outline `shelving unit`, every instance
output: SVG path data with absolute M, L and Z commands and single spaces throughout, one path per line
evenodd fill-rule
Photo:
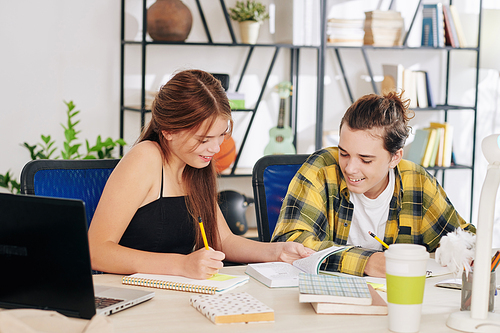
M 297 131 L 296 117 L 297 111 L 297 100 L 299 83 L 298 78 L 299 57 L 301 48 L 313 48 L 318 50 L 318 64 L 317 69 L 318 85 L 317 120 L 321 125 L 323 114 L 323 90 L 324 84 L 322 78 L 324 74 L 324 60 L 325 42 L 321 47 L 309 46 L 300 46 L 288 44 L 242 44 L 237 42 L 227 9 L 224 0 L 219 0 L 232 41 L 231 43 L 214 43 L 211 36 L 200 1 L 196 0 L 198 10 L 207 38 L 207 42 L 168 42 L 150 41 L 146 40 L 147 28 L 147 13 L 146 0 L 143 0 L 142 13 L 142 41 L 129 41 L 125 39 L 125 0 L 122 0 L 121 21 L 121 38 L 120 101 L 120 137 L 124 138 L 124 115 L 126 111 L 139 112 L 141 118 L 140 127 L 145 127 L 145 114 L 152 111 L 146 108 L 146 81 L 146 59 L 147 47 L 151 45 L 172 45 L 220 47 L 239 47 L 248 48 L 248 52 L 235 90 L 238 91 L 255 48 L 274 48 L 274 54 L 270 63 L 257 100 L 255 106 L 250 109 L 241 109 L 231 110 L 235 112 L 247 112 L 252 114 L 237 153 L 236 159 L 229 174 L 221 175 L 225 177 L 250 176 L 249 174 L 240 174 L 236 172 L 241 155 L 247 142 L 248 135 L 264 93 L 271 73 L 274 67 L 279 53 L 281 49 L 288 49 L 290 53 L 290 79 L 294 87 L 294 92 L 290 99 L 290 125 L 294 133 L 294 143 L 296 147 Z M 135 45 L 140 46 L 142 59 L 141 68 L 141 96 L 140 107 L 133 107 L 124 105 L 125 49 L 126 45 Z M 316 135 L 316 147 L 320 147 L 323 133 L 319 131 Z M 322 18 L 322 26 L 326 26 L 326 14 Z M 324 10 L 327 0 L 320 0 Z M 322 32 L 324 42 L 326 41 L 325 28 Z
M 122 0 L 121 29 L 120 132 L 120 137 L 124 137 L 124 112 L 139 112 L 141 119 L 141 129 L 145 123 L 145 114 L 149 112 L 146 108 L 145 98 L 146 56 L 148 46 L 155 45 L 163 45 L 167 48 L 172 45 L 219 47 L 232 47 L 247 48 L 248 50 L 235 90 L 238 91 L 255 48 L 274 48 L 274 54 L 270 63 L 257 100 L 254 108 L 238 110 L 232 112 L 246 112 L 251 113 L 251 117 L 240 145 L 236 159 L 229 174 L 224 176 L 234 177 L 250 175 L 236 173 L 239 161 L 247 141 L 248 135 L 266 88 L 269 77 L 275 65 L 277 57 L 282 48 L 290 51 L 290 80 L 294 88 L 293 94 L 290 98 L 290 125 L 294 132 L 294 140 L 297 140 L 297 99 L 299 92 L 299 70 L 300 50 L 304 48 L 317 49 L 317 79 L 316 102 L 315 146 L 316 150 L 322 148 L 323 124 L 325 60 L 328 51 L 333 52 L 338 63 L 349 98 L 352 103 L 355 99 L 345 72 L 345 68 L 341 55 L 343 49 L 359 50 L 362 54 L 368 75 L 371 79 L 373 92 L 378 93 L 370 61 L 370 52 L 391 52 L 395 51 L 406 52 L 446 52 L 446 82 L 444 103 L 433 108 L 416 108 L 414 112 L 443 112 L 445 122 L 451 114 L 457 112 L 473 112 L 474 117 L 471 159 L 471 165 L 455 165 L 448 168 L 439 167 L 427 168 L 437 176 L 441 171 L 441 183 L 444 187 L 445 172 L 455 169 L 466 169 L 471 171 L 470 197 L 471 207 L 470 216 L 472 220 L 472 212 L 474 177 L 477 109 L 479 74 L 479 62 L 480 30 L 482 0 L 479 1 L 479 17 L 478 40 L 476 47 L 459 48 L 445 47 L 407 47 L 407 39 L 412 30 L 416 17 L 422 6 L 422 0 L 419 0 L 408 31 L 404 39 L 403 46 L 395 47 L 378 47 L 368 46 L 354 47 L 327 45 L 326 33 L 328 0 L 320 0 L 320 12 L 321 42 L 319 46 L 301 46 L 286 44 L 242 44 L 237 42 L 231 23 L 224 0 L 219 0 L 223 12 L 232 43 L 215 43 L 212 39 L 200 2 L 196 0 L 198 10 L 207 38 L 207 42 L 165 42 L 147 41 L 147 13 L 146 0 L 143 0 L 142 13 L 142 41 L 125 41 L 125 4 L 126 0 Z M 449 83 L 451 55 L 465 51 L 476 52 L 475 98 L 474 105 L 464 106 L 448 104 Z M 140 107 L 132 107 L 124 105 L 125 45 L 136 45 L 141 48 L 142 57 L 141 70 L 141 96 Z M 453 0 L 448 1 L 452 4 Z
M 456 164 L 450 167 L 430 167 L 426 170 L 432 171 L 436 177 L 441 171 L 441 185 L 445 187 L 445 173 L 452 170 L 463 169 L 470 170 L 471 174 L 470 195 L 470 220 L 472 220 L 475 156 L 477 117 L 478 91 L 479 75 L 479 61 L 481 26 L 482 0 L 479 0 L 479 15 L 477 45 L 476 47 L 455 48 L 449 46 L 443 47 L 411 47 L 407 46 L 408 35 L 412 32 L 412 28 L 418 12 L 422 7 L 422 0 L 419 0 L 409 28 L 403 42 L 403 46 L 387 47 L 375 47 L 366 45 L 359 47 L 349 47 L 329 45 L 326 48 L 333 51 L 338 62 L 350 100 L 354 103 L 355 99 L 352 94 L 350 85 L 346 76 L 342 59 L 339 51 L 342 49 L 359 49 L 363 56 L 367 72 L 371 80 L 373 92 L 377 94 L 379 93 L 374 77 L 370 61 L 369 52 L 388 51 L 399 51 L 403 52 L 407 51 L 422 52 L 446 52 L 445 94 L 444 103 L 435 107 L 419 108 L 414 108 L 415 113 L 424 112 L 444 112 L 444 122 L 448 121 L 448 117 L 453 113 L 458 112 L 473 112 L 473 135 L 472 140 L 471 165 Z M 449 94 L 450 90 L 449 81 L 451 70 L 450 66 L 452 53 L 466 52 L 467 51 L 476 53 L 475 93 L 474 104 L 465 106 L 449 104 Z M 453 4 L 453 0 L 449 0 L 449 4 Z

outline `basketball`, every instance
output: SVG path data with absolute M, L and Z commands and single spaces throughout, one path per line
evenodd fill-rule
M 222 143 L 220 147 L 220 151 L 214 155 L 214 160 L 217 173 L 220 173 L 226 169 L 235 161 L 236 157 L 236 150 L 235 143 L 232 137 L 227 137 Z

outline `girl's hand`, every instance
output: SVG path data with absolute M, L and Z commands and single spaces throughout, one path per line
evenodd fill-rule
M 309 248 L 303 246 L 303 244 L 295 242 L 279 242 L 275 243 L 278 247 L 278 261 L 286 262 L 292 264 L 296 260 L 307 257 L 312 254 L 317 252 Z
M 191 278 L 198 279 L 205 279 L 209 278 L 218 273 L 218 272 L 223 266 L 222 259 L 223 261 L 226 255 L 222 252 L 216 251 L 212 249 L 208 250 L 202 248 L 186 256 L 186 263 L 184 267 L 184 276 Z

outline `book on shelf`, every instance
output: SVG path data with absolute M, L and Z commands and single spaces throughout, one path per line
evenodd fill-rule
M 403 72 L 403 88 L 404 92 L 403 94 L 403 98 L 408 99 L 410 100 L 410 104 L 409 106 L 410 108 L 414 108 L 418 107 L 417 99 L 417 95 L 416 76 L 414 71 L 410 69 L 404 69 Z
M 332 45 L 347 46 L 363 46 L 364 30 L 364 20 L 360 19 L 347 19 L 329 18 L 327 24 L 327 42 Z
M 427 84 L 426 72 L 424 71 L 415 71 L 416 90 L 417 100 L 417 104 L 419 108 L 424 108 L 428 107 L 428 103 Z
M 410 146 L 406 158 L 408 160 L 413 162 L 417 164 L 421 164 L 424 155 L 426 150 L 429 134 L 429 129 L 416 129 L 414 139 Z
M 439 3 L 434 4 L 424 4 L 422 12 L 422 31 L 421 46 L 444 47 L 445 43 L 444 42 L 445 31 L 444 30 L 444 21 L 442 5 L 443 4 Z
M 433 97 L 430 81 L 429 73 L 426 70 L 425 72 L 426 83 L 427 99 L 428 103 L 427 101 L 428 106 L 435 108 L 436 106 L 436 104 Z
M 312 306 L 317 314 L 339 314 L 346 315 L 350 314 L 361 315 L 388 315 L 388 309 L 387 304 L 374 288 L 369 284 L 368 285 L 369 291 L 373 302 L 369 305 L 347 304 L 334 303 L 316 302 L 311 303 Z
M 445 132 L 444 128 L 438 128 L 439 134 L 439 139 L 437 151 L 434 165 L 438 167 L 443 167 L 443 159 L 444 153 L 443 155 L 444 147 L 445 136 Z
M 375 10 L 373 11 L 365 12 L 364 35 L 364 44 L 367 45 L 380 46 L 385 47 L 398 46 L 402 45 L 402 43 L 404 32 L 404 21 L 400 12 L 390 10 L 388 11 Z
M 297 287 L 299 284 L 299 274 L 302 272 L 306 272 L 312 274 L 318 274 L 321 265 L 325 258 L 333 254 L 346 250 L 351 247 L 339 246 L 332 246 L 332 247 L 319 251 L 305 258 L 299 259 L 290 264 L 282 262 L 272 262 L 264 263 L 248 264 L 245 273 L 251 276 L 260 282 L 271 288 L 278 287 Z
M 443 137 L 442 162 L 440 166 L 447 167 L 451 167 L 452 155 L 452 151 L 453 131 L 453 127 L 450 123 L 445 123 L 431 122 L 429 126 L 436 128 L 442 128 L 444 132 Z
M 422 157 L 421 165 L 424 167 L 429 167 L 431 158 L 435 144 L 436 140 L 437 130 L 434 128 L 428 128 L 429 132 L 429 135 L 425 152 L 423 159 Z
M 372 297 L 366 281 L 363 277 L 343 275 L 342 276 L 330 275 L 318 275 L 301 272 L 299 275 L 299 303 L 334 303 L 347 304 L 372 305 Z
M 390 91 L 394 91 L 399 92 L 403 90 L 403 75 L 404 67 L 400 64 L 382 64 L 384 78 L 381 84 L 381 89 L 382 93 L 386 93 Z
M 190 297 L 190 304 L 201 313 L 215 324 L 243 323 L 274 322 L 274 310 L 244 291 L 239 293 L 231 293 L 219 295 L 194 295 Z
M 447 123 L 430 122 L 429 127 L 422 129 L 417 129 L 415 133 L 415 137 L 413 141 L 410 145 L 406 159 L 420 164 L 424 167 L 450 167 L 452 164 L 452 152 L 453 126 Z
M 460 19 L 460 17 L 457 8 L 453 5 L 449 5 L 449 7 L 451 15 L 455 28 L 459 42 L 460 47 L 463 48 L 468 46 Z
M 236 275 L 216 274 L 209 279 L 199 280 L 180 276 L 166 275 L 150 274 L 136 273 L 122 278 L 122 284 L 140 286 L 163 289 L 198 293 L 205 294 L 219 294 L 227 292 L 250 281 L 247 275 Z
M 449 5 L 442 5 L 444 21 L 445 33 L 445 45 L 450 46 L 455 48 L 460 47 L 460 45 L 454 22 L 450 11 Z
M 403 99 L 410 99 L 410 108 L 419 108 L 436 107 L 432 97 L 429 76 L 427 71 L 406 69 L 400 64 L 383 64 L 382 66 L 384 79 L 381 84 L 381 88 L 382 94 L 392 90 L 398 92 L 403 91 Z
M 441 140 L 441 138 L 444 134 L 444 130 L 441 128 L 434 128 L 436 133 L 432 148 L 431 146 L 432 151 L 430 157 L 430 159 L 428 163 L 428 167 L 435 167 L 436 157 L 438 153 L 439 149 L 439 144 Z

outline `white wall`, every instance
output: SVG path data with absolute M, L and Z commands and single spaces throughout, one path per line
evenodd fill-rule
M 18 177 L 24 164 L 29 160 L 28 151 L 20 146 L 24 141 L 33 144 L 39 141 L 40 134 L 51 134 L 60 145 L 63 140 L 60 123 L 66 121 L 64 100 L 73 100 L 80 112 L 80 138 L 94 141 L 97 135 L 118 138 L 119 118 L 120 5 L 120 1 L 45 1 L 3 1 L 0 12 L 0 39 L 2 46 L 0 57 L 0 92 L 2 99 L 0 114 L 0 132 L 3 139 L 0 154 L 0 174 L 10 169 Z M 246 48 L 183 46 L 153 46 L 147 48 L 147 90 L 157 90 L 175 70 L 186 68 L 200 68 L 211 72 L 228 73 L 231 77 L 231 89 L 234 89 L 247 52 Z M 289 52 L 284 48 L 280 54 L 249 136 L 246 147 L 240 161 L 240 166 L 250 168 L 261 155 L 268 140 L 267 132 L 277 121 L 279 98 L 273 87 L 281 81 L 288 79 L 289 67 Z M 299 130 L 298 152 L 311 153 L 314 148 L 316 50 L 302 49 L 300 59 Z M 404 51 L 369 51 L 373 72 L 379 77 L 382 73 L 381 63 L 398 61 L 407 67 L 419 67 L 432 73 L 434 86 L 442 86 L 444 78 L 439 69 L 444 60 L 440 52 Z M 340 118 L 350 103 L 333 52 L 328 50 L 326 66 L 324 130 L 337 130 Z M 274 49 L 270 48 L 256 49 L 240 90 L 246 94 L 248 107 L 254 104 Z M 341 52 L 355 98 L 371 92 L 371 84 L 361 78 L 367 73 L 360 50 L 342 50 Z M 126 50 L 126 102 L 139 104 L 140 46 L 127 45 Z M 472 61 L 465 55 L 465 60 L 455 62 L 452 101 L 461 102 L 473 86 Z M 214 42 L 230 42 L 218 0 L 204 0 L 202 3 Z M 375 9 L 378 0 L 343 1 L 329 0 L 329 16 L 339 13 L 362 16 L 364 11 Z M 464 173 L 446 182 L 451 186 L 458 183 L 462 184 L 458 190 L 449 191 L 451 199 L 465 218 L 469 218 L 468 186 L 462 183 L 471 173 Z M 141 21 L 140 11 L 142 0 L 127 0 L 126 38 L 139 40 Z M 185 0 L 193 15 L 194 23 L 187 41 L 206 41 L 203 29 L 194 0 Z M 250 177 L 221 180 L 221 189 L 234 189 L 252 197 Z M 125 120 L 126 141 L 132 145 L 139 133 L 139 115 L 128 111 Z M 235 140 L 240 143 L 249 115 L 236 114 Z M 473 27 L 478 0 L 473 0 L 465 8 L 470 12 L 461 14 Z M 267 25 L 262 25 L 259 42 L 274 42 Z M 418 17 L 409 42 L 418 45 L 420 33 Z M 415 125 L 425 125 L 430 120 L 441 120 L 430 113 L 415 120 Z M 467 164 L 470 153 L 470 145 L 457 153 L 457 157 Z M 417 1 L 404 1 L 405 7 L 399 9 L 405 14 L 412 11 Z M 478 30 L 472 28 L 466 31 L 473 43 Z M 444 98 L 442 89 L 436 88 L 435 95 L 440 103 Z M 453 1 L 460 9 L 465 0 Z M 460 131 L 456 137 L 471 138 Z M 226 0 L 227 5 L 232 6 L 236 0 Z M 405 16 L 407 26 L 410 18 Z

